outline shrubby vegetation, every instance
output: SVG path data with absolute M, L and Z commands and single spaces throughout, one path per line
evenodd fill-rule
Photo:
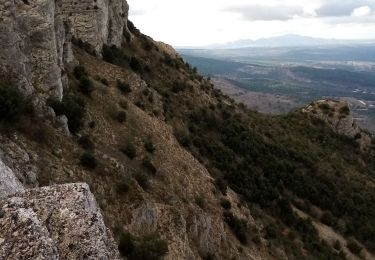
M 90 169 L 95 169 L 97 165 L 98 164 L 96 159 L 93 153 L 88 151 L 85 151 L 81 156 L 80 161 L 81 165 Z
M 246 245 L 248 241 L 248 236 L 249 228 L 246 221 L 242 219 L 240 219 L 233 215 L 231 212 L 227 211 L 225 212 L 224 213 L 224 220 L 229 226 L 233 231 L 236 236 L 242 244 Z
M 32 112 L 32 108 L 30 100 L 25 97 L 17 88 L 8 83 L 0 82 L 0 121 L 10 122 L 14 122 L 18 120 L 22 115 L 29 114 Z
M 89 76 L 88 74 L 83 66 L 76 66 L 73 71 L 73 73 L 76 79 L 79 80 L 79 85 L 78 85 L 80 92 L 84 94 L 85 95 L 90 96 L 93 90 L 93 84 L 91 80 L 90 81 Z
M 125 154 L 125 155 L 131 159 L 134 159 L 136 156 L 136 149 L 135 147 L 131 142 L 127 141 L 124 146 L 120 148 L 120 151 Z
M 83 124 L 83 119 L 86 112 L 86 104 L 84 100 L 77 93 L 71 92 L 67 92 L 64 96 L 61 102 L 57 100 L 53 99 L 48 100 L 49 105 L 55 110 L 56 115 L 64 115 L 68 118 L 68 122 L 69 130 L 73 133 L 77 133 L 81 128 Z
M 124 82 L 120 80 L 117 80 L 117 88 L 124 94 L 130 93 L 131 92 L 131 88 L 129 84 Z
M 120 236 L 120 240 L 118 248 L 122 256 L 126 257 L 130 260 L 158 260 L 163 258 L 167 254 L 168 250 L 168 246 L 166 241 L 162 239 L 159 234 L 155 233 L 139 237 L 133 235 L 129 233 L 122 233 Z

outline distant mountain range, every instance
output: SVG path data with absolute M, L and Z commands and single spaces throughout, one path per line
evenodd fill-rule
M 330 45 L 353 44 L 360 44 L 375 43 L 375 40 L 346 40 L 328 39 L 316 38 L 298 35 L 291 34 L 275 37 L 267 38 L 263 38 L 256 40 L 246 39 L 242 39 L 237 41 L 220 44 L 215 44 L 199 47 L 179 47 L 179 49 L 195 49 L 199 48 L 206 49 L 234 49 L 252 47 L 277 47 L 310 46 L 325 46 Z

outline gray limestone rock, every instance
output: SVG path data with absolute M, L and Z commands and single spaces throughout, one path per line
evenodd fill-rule
M 113 239 L 110 232 L 105 225 L 101 213 L 87 184 L 73 184 L 54 186 L 28 190 L 16 194 L 6 199 L 0 200 L 0 259 L 120 259 L 116 244 Z
M 16 177 L 12 170 L 7 166 L 0 160 L 0 198 L 6 197 L 6 196 L 25 190 L 20 182 Z

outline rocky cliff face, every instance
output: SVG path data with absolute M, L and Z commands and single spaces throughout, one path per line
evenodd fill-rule
M 360 146 L 362 150 L 366 150 L 371 143 L 372 135 L 362 129 L 355 123 L 348 104 L 344 102 L 332 100 L 319 100 L 307 106 L 302 111 L 308 113 L 326 122 L 336 133 L 355 139 Z
M 35 96 L 34 103 L 41 106 L 47 98 L 53 97 L 61 100 L 63 93 L 63 86 L 67 87 L 67 82 L 65 70 L 65 65 L 73 61 L 70 38 L 74 37 L 93 46 L 94 50 L 99 54 L 104 44 L 120 46 L 124 39 L 124 33 L 128 31 L 127 26 L 128 6 L 126 0 L 113 0 L 83 1 L 59 0 L 55 1 L 43 0 L 33 1 L 11 0 L 0 0 L 0 72 L 9 76 L 12 81 L 27 94 Z
M 104 224 L 102 216 L 89 187 L 85 184 L 70 184 L 68 185 L 54 186 L 37 189 L 28 190 L 20 192 L 0 201 L 0 259 L 109 259 L 119 259 L 117 248 L 109 231 Z

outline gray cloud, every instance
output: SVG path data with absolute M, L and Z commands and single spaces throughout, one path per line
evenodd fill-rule
M 251 5 L 247 5 L 243 6 L 235 6 L 229 7 L 223 10 L 224 11 L 232 12 L 241 14 L 245 20 L 256 21 L 286 21 L 292 19 L 295 15 L 302 16 L 304 12 L 302 7 L 298 6 L 287 6 L 283 5 L 277 6 L 252 5 Z
M 354 9 L 364 6 L 369 6 L 373 11 L 375 8 L 375 0 L 326 0 L 325 2 L 316 12 L 319 17 L 333 17 L 350 16 Z

